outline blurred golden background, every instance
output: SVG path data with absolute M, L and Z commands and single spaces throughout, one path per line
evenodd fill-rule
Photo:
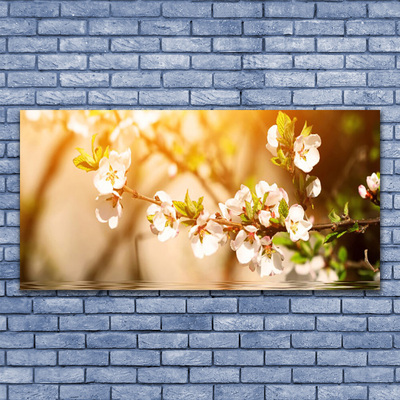
M 89 150 L 92 135 L 97 134 L 96 141 L 102 146 L 122 152 L 129 147 L 133 153 L 127 184 L 141 193 L 151 197 L 159 190 L 165 190 L 174 200 L 183 200 L 187 189 L 194 200 L 203 195 L 205 208 L 212 213 L 218 210 L 218 203 L 233 197 L 242 182 L 252 188 L 261 179 L 285 188 L 289 195 L 290 204 L 295 203 L 290 177 L 270 161 L 271 155 L 265 148 L 268 128 L 275 124 L 278 111 L 238 110 L 191 111 L 187 110 L 123 110 L 119 111 L 57 110 L 21 110 L 21 288 L 94 288 L 196 289 L 227 288 L 313 288 L 302 277 L 296 276 L 288 257 L 284 274 L 263 279 L 238 263 L 228 244 L 212 256 L 199 260 L 194 257 L 187 236 L 189 230 L 181 225 L 179 237 L 162 244 L 150 231 L 146 215 L 148 203 L 131 199 L 126 192 L 123 196 L 123 214 L 117 229 L 111 230 L 108 225 L 99 223 L 94 215 L 97 192 L 93 184 L 93 174 L 77 169 L 71 160 L 78 155 L 76 146 Z M 322 181 L 322 192 L 315 202 L 315 209 L 311 213 L 317 222 L 325 222 L 331 207 L 341 208 L 349 200 L 352 218 L 366 218 L 378 215 L 375 207 L 358 197 L 357 186 L 365 183 L 366 176 L 379 170 L 379 111 L 331 111 L 293 110 L 285 112 L 292 118 L 297 117 L 296 130 L 297 136 L 306 121 L 322 139 L 320 163 L 311 172 Z M 346 235 L 344 239 L 352 260 L 363 259 L 363 249 L 368 247 L 371 263 L 379 259 L 379 228 L 369 228 L 365 235 Z

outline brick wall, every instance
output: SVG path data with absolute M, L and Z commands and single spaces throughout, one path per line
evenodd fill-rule
M 384 1 L 240 1 L 236 2 L 158 1 L 1 1 L 0 9 L 0 273 L 0 399 L 264 399 L 400 399 L 400 296 L 400 193 L 400 90 L 400 57 L 400 2 Z M 168 106 L 179 108 L 381 108 L 382 232 L 382 290 L 378 292 L 161 292 L 75 291 L 19 292 L 19 158 L 19 110 L 26 108 L 121 108 L 128 107 L 157 108 Z

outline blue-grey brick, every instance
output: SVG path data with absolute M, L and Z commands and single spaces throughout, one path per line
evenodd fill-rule
M 6 383 L 10 384 L 15 383 L 31 383 L 33 380 L 33 369 L 24 367 L 20 368 L 16 368 L 4 367 L 0 369 L 0 383 Z
M 212 87 L 212 75 L 210 72 L 192 71 L 171 71 L 163 73 L 163 81 L 164 87 L 181 88 L 204 87 Z
M 10 314 L 27 314 L 31 313 L 32 303 L 31 299 L 27 298 L 0 298 L 0 313 L 3 314 L 7 313 Z
M 156 54 L 153 55 L 142 55 L 140 58 L 140 65 L 142 69 L 189 69 L 189 55 L 178 55 Z
M 261 385 L 250 385 L 243 384 L 239 385 L 215 385 L 215 395 L 214 400 L 225 400 L 229 399 L 233 400 L 252 399 L 259 399 L 264 398 L 264 387 Z
M 369 50 L 372 52 L 397 52 L 399 48 L 400 44 L 400 38 L 392 37 L 387 37 L 383 38 L 370 38 L 369 41 Z
M 75 54 L 71 55 L 63 54 L 56 54 L 52 55 L 38 55 L 38 69 L 41 70 L 70 70 L 68 69 L 77 70 L 75 69 L 81 70 L 86 68 L 87 63 L 87 59 L 85 55 L 81 55 Z
M 207 400 L 213 397 L 213 387 L 209 385 L 167 385 L 163 387 L 163 400 L 185 400 L 190 399 L 203 400 Z
M 55 17 L 59 16 L 59 6 L 57 3 L 45 2 L 29 2 L 31 3 L 23 2 L 12 2 L 10 5 L 10 16 L 15 17 Z
M 47 400 L 50 398 L 58 398 L 58 389 L 57 385 L 43 385 L 32 384 L 28 385 L 9 385 L 9 399 L 12 400 L 24 399 L 29 400 L 33 399 L 38 400 Z
M 77 315 L 73 316 L 66 316 L 60 317 L 60 329 L 65 331 L 78 330 L 92 331 L 105 330 L 109 330 L 109 318 L 106 316 L 82 315 Z M 68 311 L 64 310 L 63 312 L 65 313 Z
M 374 317 L 370 317 L 368 322 L 368 326 L 370 331 L 399 331 L 400 329 L 400 316 L 391 315 L 391 316 Z M 378 300 L 376 299 L 372 299 L 372 301 Z
M 236 91 L 226 90 L 191 90 L 191 104 L 194 105 L 240 105 L 240 93 Z
M 39 72 L 10 72 L 8 75 L 8 86 L 11 87 L 57 87 L 57 77 L 55 73 Z
M 36 20 L 32 18 L 33 19 L 17 18 L 11 19 L 13 20 L 5 19 L 0 20 L 0 36 L 28 35 L 34 35 L 36 31 Z
M 233 298 L 193 298 L 187 300 L 187 311 L 190 313 L 232 313 L 237 312 L 237 300 Z
M 218 350 L 214 352 L 214 364 L 222 366 L 223 365 L 232 366 L 249 365 L 253 365 L 255 366 L 264 364 L 264 355 L 263 351 L 259 350 Z
M 369 35 L 373 36 L 382 35 L 395 35 L 395 21 L 366 20 L 351 20 L 346 22 L 346 29 L 347 35 L 353 35 L 358 36 Z M 382 2 L 376 4 L 381 8 L 383 4 Z M 370 4 L 370 8 L 371 6 L 374 4 Z M 370 12 L 371 14 L 371 7 Z
M 239 298 L 239 312 L 242 313 L 279 313 L 287 313 L 289 310 L 289 298 L 280 297 L 262 297 L 254 298 L 248 297 L 250 298 Z
M 212 364 L 212 351 L 192 350 L 168 350 L 162 352 L 162 365 L 173 365 L 198 366 L 206 366 Z
M 86 104 L 86 92 L 82 90 L 83 91 L 71 90 L 72 91 L 65 90 L 55 90 L 49 91 L 51 90 L 42 91 L 37 93 L 37 104 L 42 105 L 67 105 Z
M 289 366 L 296 365 L 314 365 L 316 361 L 316 354 L 314 351 L 304 350 L 265 350 L 265 364 L 268 365 L 280 366 L 285 365 Z
M 254 71 L 244 71 L 242 72 L 219 72 L 214 74 L 214 85 L 216 88 L 231 89 L 260 88 L 264 86 L 264 78 L 263 73 Z
M 7 352 L 7 364 L 11 366 L 56 366 L 57 355 L 56 351 L 52 350 L 25 350 L 11 350 Z
M 66 87 L 105 87 L 109 85 L 109 77 L 107 73 L 84 72 L 80 72 L 76 73 L 71 72 L 69 73 L 60 73 L 60 82 L 61 86 Z
M 213 17 L 218 18 L 253 18 L 262 17 L 262 4 L 254 3 L 245 3 L 218 3 L 214 4 L 213 11 Z
M 11 37 L 8 42 L 8 46 L 9 52 L 22 53 L 38 53 L 57 52 L 57 38 L 50 38 L 28 37 Z
M 292 333 L 292 346 L 295 348 L 341 348 L 341 333 L 311 332 L 303 332 L 299 333 Z
M 377 386 L 371 385 L 369 395 L 369 399 L 374 400 L 383 400 L 392 399 L 396 398 L 400 396 L 400 386 L 398 385 L 394 386 L 392 385 L 388 386 L 378 385 Z
M 346 68 L 355 69 L 390 69 L 394 68 L 395 62 L 394 56 L 390 55 L 373 55 L 370 54 L 366 55 L 346 55 Z
M 346 348 L 364 349 L 377 348 L 392 348 L 392 338 L 390 334 L 380 333 L 367 333 L 347 334 L 343 334 L 343 347 Z
M 138 100 L 138 94 L 136 91 L 128 90 L 120 90 L 105 89 L 101 90 L 94 90 L 89 93 L 88 104 L 103 104 L 105 105 L 110 104 L 118 104 L 133 105 L 137 104 Z
M 34 299 L 33 306 L 34 312 L 40 314 L 60 314 L 79 313 L 83 313 L 83 301 L 80 299 L 53 298 L 44 299 L 38 298 Z
M 263 329 L 263 316 L 240 316 L 232 315 L 230 316 L 215 316 L 213 322 L 214 330 L 219 331 L 233 331 L 237 330 L 242 331 L 255 331 Z
M 111 83 L 113 87 L 159 87 L 161 83 L 161 76 L 160 72 L 147 71 L 133 71 L 131 72 L 118 72 L 113 74 L 111 78 Z
M 369 17 L 374 18 L 389 18 L 393 19 L 395 17 L 400 17 L 400 4 L 396 2 L 389 2 L 385 3 L 381 2 L 375 2 L 377 3 L 373 3 L 369 4 Z
M 103 366 L 108 365 L 108 352 L 104 350 L 60 350 L 59 353 L 59 365 L 86 365 Z
M 340 313 L 340 299 L 326 298 L 313 299 L 305 298 L 293 298 L 291 304 L 292 312 L 297 313 Z
M 293 23 L 290 21 L 270 20 L 256 21 L 245 21 L 243 27 L 244 25 L 244 34 L 247 35 L 265 36 L 267 35 L 271 36 L 284 35 L 293 35 Z
M 344 35 L 344 22 L 340 21 L 310 20 L 306 20 L 302 21 L 295 21 L 295 31 L 296 35 L 305 36 L 311 36 L 324 35 L 333 36 Z
M 213 50 L 216 52 L 232 52 L 236 53 L 241 52 L 247 53 L 250 52 L 258 52 L 262 51 L 262 38 L 214 38 L 213 43 Z
M 325 366 L 363 366 L 367 365 L 367 353 L 365 352 L 354 351 L 336 350 L 327 350 L 325 351 L 318 351 L 317 356 L 317 364 Z
M 193 383 L 239 383 L 239 368 L 225 367 L 192 367 L 190 370 L 190 382 Z
M 334 3 L 317 3 L 317 17 L 322 18 L 342 19 L 343 18 L 358 18 L 365 17 L 367 12 L 366 8 L 366 4 L 356 3 L 344 3 L 339 6 Z
M 32 348 L 34 344 L 34 338 L 32 333 L 20 333 L 0 332 L 0 337 L 1 349 L 14 348 L 20 349 L 23 348 Z
M 366 86 L 366 72 L 346 71 L 324 71 L 317 73 L 317 85 L 320 87 L 338 87 L 342 86 L 345 87 L 354 86 L 358 87 L 362 86 Z
M 162 13 L 164 17 L 179 18 L 204 18 L 211 17 L 211 3 L 199 3 L 177 2 L 169 2 L 162 4 Z
M 264 6 L 264 16 L 266 17 L 285 18 L 289 19 L 294 18 L 314 18 L 314 4 L 310 3 L 306 3 L 298 2 L 300 3 L 277 2 L 273 2 L 267 1 Z
M 286 90 L 273 90 L 257 89 L 251 90 L 243 90 L 242 95 L 242 104 L 247 105 L 289 105 L 291 102 L 291 95 L 290 91 Z
M 239 333 L 221 333 L 211 332 L 209 333 L 194 333 L 189 335 L 189 346 L 192 348 L 239 348 Z
M 0 16 L 2 17 L 6 17 L 8 12 L 8 4 L 6 3 L 1 3 L 0 6 Z
M 242 368 L 241 375 L 241 381 L 247 383 L 290 383 L 291 379 L 291 368 L 277 368 L 255 367 L 246 367 Z
M 184 48 L 186 52 L 211 52 L 211 39 L 207 38 L 163 38 L 161 47 L 163 51 L 168 52 L 172 52 L 180 53 Z
M 391 300 L 381 299 L 342 299 L 342 307 L 343 313 L 348 314 L 348 313 L 357 314 L 388 314 L 392 312 L 392 304 Z
M 0 228 L 0 240 L 2 244 L 6 243 L 15 244 L 15 242 L 19 237 L 19 230 L 16 228 L 7 227 L 9 228 Z M 0 198 L 0 207 L 4 209 L 19 209 L 18 205 L 19 195 L 3 194 Z M 13 167 L 17 170 L 12 163 L 11 160 L 0 160 L 0 172 L 5 166 L 9 166 L 9 172 Z M 7 163 L 2 161 L 8 161 Z
M 365 317 L 335 316 L 317 316 L 317 329 L 320 331 L 365 331 L 367 326 L 367 322 Z
M 192 56 L 192 66 L 194 69 L 209 70 L 239 70 L 241 67 L 241 61 L 240 56 L 234 55 L 216 55 L 196 55 Z M 190 63 L 187 61 L 187 65 Z M 185 57 L 184 55 L 180 57 Z
M 111 316 L 111 330 L 131 330 L 135 331 L 148 330 L 159 330 L 161 325 L 160 318 L 159 316 L 129 315 L 122 316 Z
M 212 316 L 187 315 L 182 316 L 162 316 L 162 329 L 166 331 L 185 331 L 194 330 L 198 331 L 211 330 L 212 328 Z
M 288 330 L 301 331 L 314 330 L 315 326 L 314 317 L 293 315 L 281 315 L 277 316 L 267 316 L 265 319 L 265 330 L 275 331 L 276 330 Z
M 241 334 L 240 340 L 240 344 L 242 348 L 290 348 L 290 333 L 281 333 L 259 332 L 255 332 L 253 333 L 247 333 Z
M 366 51 L 366 39 L 362 38 L 317 38 L 317 52 L 338 53 L 342 53 L 355 52 L 361 53 Z
M 69 2 L 61 4 L 61 17 L 103 17 L 109 15 L 109 5 L 105 2 L 99 2 Z
M 127 38 L 116 38 L 111 40 L 111 50 L 114 52 L 158 52 L 160 49 L 160 41 L 158 38 L 148 37 L 131 37 Z
M 342 383 L 342 370 L 339 368 L 318 368 L 299 367 L 293 369 L 293 382 L 296 383 Z
M 190 21 L 180 20 L 173 21 L 169 20 L 144 20 L 141 22 L 140 33 L 143 35 L 155 35 L 159 36 L 182 35 L 189 35 L 190 31 Z
M 108 368 L 87 368 L 86 375 L 86 382 L 91 383 L 136 383 L 136 370 L 131 368 L 115 367 L 110 367 Z
M 163 367 L 151 367 L 147 368 L 138 368 L 138 382 L 143 383 L 187 383 L 188 379 L 188 372 L 187 368 Z
M 185 90 L 176 90 L 167 92 L 155 91 L 139 91 L 139 105 L 170 105 L 189 105 L 189 92 Z M 169 312 L 182 312 L 181 307 L 181 305 L 180 307 Z M 147 307 L 143 305 L 142 309 L 146 309 Z M 162 312 L 167 312 L 169 311 L 159 311 Z M 149 308 L 153 307 L 151 304 Z M 157 312 L 156 310 L 152 312 Z M 154 307 L 157 309 L 157 306 Z
M 186 348 L 188 344 L 188 335 L 179 333 L 150 333 L 146 334 L 139 334 L 138 337 L 139 348 L 149 349 L 178 348 Z
M 19 140 L 20 135 L 19 134 L 19 125 L 15 124 L 11 124 L 7 125 L 2 124 L 0 127 L 0 139 L 3 140 Z
M 110 386 L 101 384 L 86 384 L 84 385 L 79 384 L 75 385 L 60 385 L 60 399 L 83 399 L 87 400 L 91 399 L 96 400 L 106 400 L 110 398 Z
M 346 385 L 339 386 L 335 385 L 326 386 L 318 385 L 318 399 L 323 400 L 353 400 L 357 399 L 362 400 L 367 400 L 367 390 L 368 390 L 366 386 Z
M 74 20 L 68 19 L 57 19 L 55 20 L 51 19 L 49 20 L 40 20 L 38 23 L 38 33 L 41 35 L 82 35 L 86 33 L 86 26 L 85 21 Z
M 88 38 L 60 38 L 60 51 L 67 52 L 104 52 L 108 51 L 108 40 L 103 38 L 92 37 Z
M 273 37 L 269 37 L 264 39 L 265 51 L 270 52 L 298 53 L 301 52 L 311 52 L 315 50 L 314 38 L 295 38 Z
M 393 104 L 393 92 L 390 90 L 383 90 L 373 89 L 375 90 L 367 89 L 362 90 L 344 90 L 344 100 L 345 104 L 354 105 L 364 104 L 367 105 L 384 105 Z
M 133 398 L 138 399 L 144 398 L 150 400 L 161 400 L 161 387 L 153 385 L 149 386 L 150 385 L 140 385 L 136 384 L 134 385 L 120 385 L 112 387 L 112 398 L 122 400 L 122 399 L 129 400 Z
M 89 63 L 91 69 L 99 70 L 108 69 L 114 70 L 137 69 L 138 67 L 138 56 L 133 54 L 126 55 L 124 54 L 101 54 L 90 56 Z
M 134 35 L 138 34 L 138 21 L 131 19 L 109 19 L 94 19 L 89 21 L 89 35 Z
M 373 350 L 368 352 L 368 361 L 369 365 L 393 365 L 397 366 L 400 365 L 400 351 L 394 350 Z
M 85 313 L 95 313 L 97 314 L 102 313 L 133 313 L 135 310 L 135 299 L 115 298 L 91 298 L 85 300 Z
M 150 17 L 159 16 L 161 13 L 160 8 L 160 4 L 156 2 L 121 2 L 117 2 L 111 3 L 111 15 L 118 17 Z
M 152 299 L 137 299 L 136 305 L 138 313 L 181 313 L 185 312 L 186 304 L 185 299 L 168 299 L 154 298 Z
M 2 277 L 5 279 L 12 279 L 19 278 L 20 274 L 19 275 L 20 269 L 19 263 L 4 263 L 1 270 L 2 272 Z
M 205 20 L 195 20 L 192 22 L 193 30 L 193 35 L 204 36 L 233 36 L 240 35 L 242 30 L 242 26 L 241 21 L 231 20 Z
M 316 55 L 296 55 L 294 62 L 296 68 L 305 69 L 338 69 L 343 68 L 344 64 L 344 55 L 324 55 L 318 54 Z
M 376 71 L 368 73 L 368 85 L 374 87 L 398 87 L 400 84 L 400 71 Z
M 307 89 L 305 90 L 298 90 L 294 91 L 293 98 L 293 103 L 296 105 L 335 105 L 342 104 L 342 94 L 341 90 L 331 89 Z
M 8 327 L 10 331 L 56 331 L 58 326 L 57 317 L 53 316 L 42 316 L 31 315 L 27 316 L 10 316 L 8 319 Z
M 35 371 L 35 382 L 42 383 L 84 383 L 84 368 L 76 367 L 61 368 L 57 367 L 53 367 L 51 368 L 37 368 Z
M 315 74 L 308 72 L 299 72 L 295 71 L 287 72 L 280 72 L 270 71 L 265 74 L 265 86 L 273 88 L 276 87 L 281 87 L 285 88 L 290 87 L 315 87 Z
M 265 393 L 267 399 L 291 400 L 295 398 L 300 398 L 304 400 L 314 400 L 316 396 L 316 390 L 315 386 L 301 385 L 267 385 Z
M 243 69 L 266 69 L 270 70 L 277 69 L 290 69 L 292 66 L 292 57 L 288 55 L 243 55 Z
M 101 332 L 99 333 L 93 333 L 87 334 L 87 340 L 86 338 L 88 348 L 136 348 L 136 334 L 132 333 L 112 332 Z
M 158 351 L 150 350 L 112 350 L 110 353 L 110 359 L 111 365 L 116 365 L 139 366 L 156 366 L 160 365 L 160 354 Z
M 10 70 L 17 69 L 17 70 L 22 69 L 26 70 L 33 69 L 35 65 L 35 55 L 23 55 L 7 54 L 1 56 L 0 61 L 0 69 L 6 70 Z
M 392 231 L 390 230 L 385 229 L 381 229 L 381 237 L 380 235 L 381 243 L 384 244 L 391 244 L 392 242 Z
M 354 383 L 352 382 L 360 383 L 364 382 L 366 383 L 389 382 L 394 382 L 394 372 L 392 368 L 372 367 L 365 367 L 363 368 L 346 368 L 344 371 L 344 379 L 346 383 L 349 382 Z

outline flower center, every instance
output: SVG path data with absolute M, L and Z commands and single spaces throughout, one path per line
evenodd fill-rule
M 292 233 L 297 233 L 298 227 L 298 222 L 291 221 L 290 229 L 294 232 Z
M 113 186 L 114 186 L 117 176 L 117 170 L 113 170 L 110 164 L 109 170 L 106 175 L 106 181 L 110 181 Z

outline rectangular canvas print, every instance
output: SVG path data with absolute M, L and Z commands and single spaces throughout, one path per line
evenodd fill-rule
M 294 110 L 21 110 L 21 289 L 65 289 L 286 290 L 380 289 L 380 126 L 379 111 L 349 110 L 331 111 Z

